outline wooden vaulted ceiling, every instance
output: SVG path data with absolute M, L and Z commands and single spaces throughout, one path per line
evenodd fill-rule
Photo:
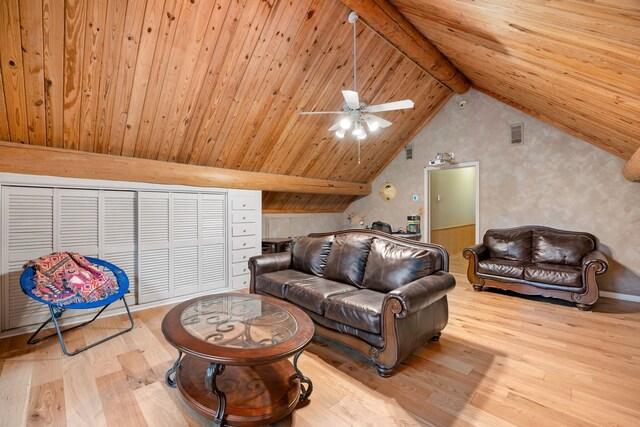
M 450 96 L 451 91 L 397 51 L 365 25 L 358 25 L 358 92 L 372 104 L 409 98 L 417 101 L 414 109 L 380 114 L 395 124 L 367 139 L 362 145 L 361 164 L 357 163 L 357 144 L 353 139 L 337 140 L 326 129 L 334 123 L 333 116 L 298 116 L 300 111 L 342 109 L 341 89 L 352 89 L 352 27 L 346 20 L 349 9 L 337 0 L 65 0 L 2 0 L 0 7 L 1 84 L 0 97 L 0 140 L 114 155 L 224 168 L 365 183 L 371 181 Z M 340 211 L 347 207 L 355 196 L 265 192 L 264 210 L 277 211 Z
M 572 133 L 593 144 L 627 160 L 640 146 L 640 0 L 551 1 L 535 0 L 389 0 L 416 27 L 479 89 Z
M 0 140 L 43 146 L 194 165 L 324 179 L 324 195 L 265 188 L 262 202 L 266 211 L 342 211 L 361 191 L 326 194 L 336 181 L 368 184 L 395 156 L 448 99 L 453 91 L 464 92 L 468 78 L 476 88 L 553 124 L 625 159 L 640 147 L 640 6 L 637 0 L 556 1 L 522 0 L 239 0 L 4 0 L 0 1 Z M 352 27 L 346 20 L 350 7 L 358 11 L 367 25 L 358 24 L 358 93 L 373 104 L 409 98 L 417 102 L 414 109 L 380 114 L 395 123 L 364 141 L 359 165 L 356 144 L 352 139 L 336 140 L 327 128 L 334 123 L 332 116 L 299 116 L 300 111 L 341 109 L 341 89 L 352 89 Z M 463 74 L 452 68 L 424 38 L 428 38 Z

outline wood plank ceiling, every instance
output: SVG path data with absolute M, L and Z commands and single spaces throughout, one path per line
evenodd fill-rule
M 349 9 L 337 0 L 109 0 L 1 0 L 0 5 L 0 140 L 190 164 L 364 183 L 371 181 L 448 99 L 452 93 L 364 25 L 358 26 L 358 92 L 372 103 L 411 98 L 417 103 L 414 109 L 380 114 L 395 124 L 367 139 L 362 145 L 362 163 L 357 164 L 357 145 L 353 139 L 337 140 L 326 130 L 335 121 L 332 116 L 298 116 L 299 111 L 341 109 L 341 89 L 352 88 L 352 27 L 346 20 Z M 264 193 L 264 208 L 268 211 L 340 211 L 347 207 L 354 196 Z
M 479 89 L 493 94 L 499 99 L 522 106 L 528 112 L 552 123 L 617 156 L 628 159 L 640 146 L 640 0 L 551 1 L 535 0 L 390 0 L 409 21 L 415 26 Z

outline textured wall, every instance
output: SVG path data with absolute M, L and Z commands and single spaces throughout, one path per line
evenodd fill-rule
M 532 224 L 544 225 L 563 229 L 591 232 L 601 240 L 601 249 L 610 257 L 611 269 L 600 281 L 602 290 L 640 295 L 640 184 L 627 181 L 620 175 L 624 161 L 583 141 L 476 91 L 472 90 L 464 94 L 454 96 L 448 103 L 422 130 L 414 139 L 414 160 L 404 160 L 404 151 L 372 182 L 374 193 L 353 203 L 343 214 L 358 213 L 365 215 L 368 223 L 378 219 L 403 226 L 407 214 L 417 212 L 422 205 L 424 165 L 439 152 L 454 152 L 458 162 L 480 161 L 480 226 L 481 236 L 487 229 Z M 386 180 L 398 185 L 398 196 L 394 201 L 385 202 L 377 195 L 377 188 Z M 519 146 L 510 146 L 510 124 L 524 122 L 525 143 Z M 460 109 L 457 104 L 465 98 L 468 102 L 466 108 Z M 420 194 L 420 201 L 414 203 L 411 199 L 412 194 Z
M 326 232 L 339 230 L 344 222 L 349 222 L 339 213 L 306 213 L 304 214 L 264 214 L 262 217 L 263 233 L 263 237 L 267 238 L 282 237 L 292 237 L 310 234 L 316 232 Z

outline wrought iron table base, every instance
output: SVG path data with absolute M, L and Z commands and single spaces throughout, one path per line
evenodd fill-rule
M 304 376 L 298 367 L 298 360 L 303 351 L 299 351 L 294 357 L 293 362 L 294 368 L 298 377 L 300 380 L 300 389 L 301 387 L 300 401 L 306 400 L 311 394 L 313 390 L 313 386 L 312 382 L 308 377 Z M 303 383 L 307 385 L 305 387 Z
M 179 351 L 178 357 L 177 358 L 173 365 L 167 372 L 165 375 L 165 380 L 168 386 L 172 388 L 176 388 L 177 386 L 177 381 L 176 383 L 177 375 L 177 371 L 181 360 L 183 355 L 182 351 Z M 171 377 L 173 374 L 173 380 Z

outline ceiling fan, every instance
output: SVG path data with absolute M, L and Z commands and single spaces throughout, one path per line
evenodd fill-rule
M 353 52 L 354 62 L 354 89 L 341 91 L 344 98 L 343 111 L 323 111 L 301 112 L 300 115 L 325 114 L 337 114 L 341 116 L 337 123 L 336 123 L 327 130 L 334 132 L 337 138 L 343 138 L 349 129 L 353 127 L 352 134 L 359 142 L 367 137 L 365 126 L 370 132 L 374 132 L 380 128 L 385 128 L 391 125 L 391 122 L 371 113 L 375 113 L 403 109 L 413 108 L 414 104 L 412 100 L 405 100 L 373 105 L 369 105 L 365 99 L 359 97 L 357 90 L 356 68 L 356 23 L 358 19 L 357 13 L 352 11 L 348 16 L 348 20 L 353 26 L 353 30 L 354 48 Z

